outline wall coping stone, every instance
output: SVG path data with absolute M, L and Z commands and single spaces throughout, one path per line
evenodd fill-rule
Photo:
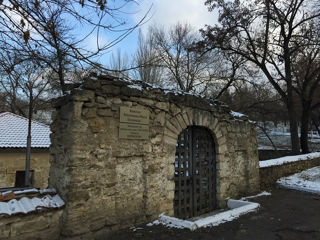
M 272 167 L 275 166 L 282 165 L 288 163 L 300 161 L 311 160 L 315 158 L 320 158 L 320 152 L 315 152 L 311 153 L 305 154 L 291 156 L 287 156 L 279 158 L 266 160 L 262 161 L 259 162 L 260 168 Z
M 203 95 L 186 92 L 180 90 L 166 89 L 154 86 L 148 83 L 138 80 L 127 80 L 107 75 L 99 75 L 95 73 L 91 73 L 86 77 L 82 79 L 82 83 L 67 93 L 67 95 L 57 98 L 54 102 L 54 107 L 58 108 L 66 104 L 71 101 L 77 101 L 90 102 L 87 96 L 83 96 L 84 94 L 83 90 L 94 91 L 99 95 L 99 91 L 102 89 L 111 88 L 107 91 L 102 90 L 101 95 L 110 97 L 115 96 L 121 96 L 121 98 L 128 98 L 132 97 L 143 98 L 154 100 L 161 102 L 167 102 L 176 104 L 180 106 L 188 107 L 211 112 L 217 112 L 221 114 L 225 114 L 229 116 L 229 120 L 245 120 L 250 121 L 246 115 L 231 114 L 233 113 L 227 105 L 221 101 L 207 98 Z

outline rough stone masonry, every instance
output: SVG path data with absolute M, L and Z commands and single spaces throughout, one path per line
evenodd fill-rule
M 209 130 L 215 142 L 216 152 L 216 197 L 219 207 L 225 207 L 227 197 L 235 198 L 257 192 L 259 188 L 259 173 L 256 128 L 245 117 L 237 118 L 232 115 L 228 107 L 219 102 L 184 93 L 163 90 L 141 82 L 129 82 L 107 76 L 91 76 L 84 80 L 82 85 L 57 101 L 51 137 L 49 187 L 54 187 L 66 203 L 62 218 L 62 236 L 66 238 L 76 237 L 85 239 L 101 235 L 113 230 L 150 221 L 156 218 L 162 213 L 170 216 L 174 216 L 174 168 L 176 145 L 179 133 L 188 126 L 202 126 Z M 120 114 L 120 107 L 125 107 L 142 110 L 148 113 L 148 138 L 143 140 L 119 138 Z

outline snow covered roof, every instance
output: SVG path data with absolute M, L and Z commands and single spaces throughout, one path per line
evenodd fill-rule
M 0 215 L 4 214 L 5 215 L 13 215 L 18 213 L 22 213 L 26 214 L 43 208 L 59 208 L 63 206 L 64 205 L 64 201 L 62 200 L 58 194 L 57 194 L 53 196 L 49 195 L 45 195 L 44 197 L 32 197 L 34 198 L 23 197 L 20 199 L 13 199 L 7 202 L 0 202 Z
M 9 112 L 0 113 L 0 148 L 26 148 L 28 125 L 28 119 Z M 50 134 L 51 132 L 49 126 L 40 123 L 32 120 L 31 137 L 31 147 L 36 148 L 49 148 L 50 144 Z

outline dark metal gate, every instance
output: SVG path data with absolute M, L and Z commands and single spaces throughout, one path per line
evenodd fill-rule
M 200 215 L 214 210 L 216 206 L 216 171 L 215 167 L 216 163 L 215 159 L 216 157 L 214 143 L 213 139 L 209 131 L 202 127 L 189 127 L 181 132 L 178 138 L 176 149 L 175 162 L 175 186 L 174 209 L 175 217 L 185 219 Z

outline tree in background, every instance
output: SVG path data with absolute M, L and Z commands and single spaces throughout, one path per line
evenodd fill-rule
M 162 87 L 164 83 L 163 75 L 165 71 L 161 65 L 160 59 L 157 53 L 155 46 L 156 45 L 154 36 L 152 34 L 148 34 L 145 38 L 141 31 L 139 31 L 138 42 L 138 48 L 133 58 L 133 66 L 137 66 L 133 71 L 132 78 L 143 81 L 143 82 L 147 82 L 153 85 Z
M 203 94 L 209 98 L 221 100 L 222 96 L 231 88 L 236 88 L 240 85 L 241 86 L 247 82 L 250 78 L 254 78 L 256 72 L 252 71 L 246 67 L 246 60 L 240 56 L 228 55 L 221 51 L 217 50 L 215 52 L 215 60 L 214 64 L 215 70 L 211 75 L 209 80 L 206 86 L 203 91 Z
M 277 145 L 272 136 L 272 132 L 270 135 L 270 126 L 277 127 L 279 123 L 283 123 L 286 125 L 288 118 L 286 108 L 282 101 L 279 95 L 272 87 L 267 81 L 257 82 L 252 80 L 250 81 L 237 81 L 228 91 L 224 92 L 220 98 L 221 100 L 229 105 L 231 109 L 237 112 L 240 112 L 248 116 L 251 120 L 255 121 L 255 124 L 260 131 L 259 132 L 258 139 L 263 136 L 266 136 L 273 147 L 274 150 L 277 150 Z M 264 141 L 261 142 L 263 145 Z
M 19 63 L 26 59 L 34 59 L 52 70 L 62 93 L 66 93 L 66 73 L 72 71 L 82 71 L 90 66 L 103 70 L 108 70 L 106 65 L 97 62 L 100 56 L 104 54 L 113 46 L 122 40 L 143 22 L 146 16 L 143 17 L 139 23 L 130 25 L 126 19 L 123 9 L 129 4 L 135 3 L 134 0 L 113 1 L 67 0 L 54 0 L 50 1 L 40 0 L 29 1 L 23 0 L 0 1 L 0 39 L 7 48 L 2 48 L 3 51 L 11 51 L 16 53 Z M 103 34 L 110 34 L 117 32 L 118 34 L 112 41 L 104 41 L 99 38 Z M 95 48 L 89 49 L 83 44 L 93 38 L 96 43 Z
M 41 102 L 41 95 L 48 90 L 48 85 L 52 84 L 49 90 L 54 90 L 63 94 L 67 93 L 71 72 L 77 73 L 82 72 L 91 66 L 103 70 L 108 70 L 105 65 L 97 63 L 100 56 L 113 46 L 122 40 L 144 21 L 146 15 L 136 24 L 128 24 L 123 11 L 127 4 L 136 2 L 132 0 L 115 1 L 67 0 L 53 0 L 49 1 L 43 0 L 9 0 L 0 2 L 0 69 L 2 90 L 0 95 L 9 105 L 13 111 L 21 113 L 25 112 L 17 102 L 28 103 L 28 115 L 29 120 L 26 159 L 26 186 L 28 186 L 31 142 L 31 120 L 34 112 L 37 108 L 37 102 Z M 102 33 L 110 35 L 115 32 L 120 33 L 112 41 L 101 41 L 100 37 Z M 95 39 L 96 47 L 88 50 L 83 43 L 91 38 Z M 87 29 L 86 33 L 82 32 Z
M 255 121 L 262 122 L 274 122 L 276 126 L 279 122 L 287 122 L 288 118 L 285 106 L 281 101 L 281 98 L 277 92 L 273 90 L 268 82 L 238 82 L 232 89 L 226 92 L 222 95 L 220 99 L 224 102 L 228 104 L 234 111 L 240 112 L 246 115 L 251 119 Z
M 26 110 L 28 103 L 24 98 L 24 95 L 21 89 L 19 80 L 21 79 L 23 72 L 17 70 L 16 72 L 17 66 L 21 64 L 18 60 L 17 54 L 15 52 L 7 51 L 0 51 L 0 73 L 1 79 L 0 84 L 1 88 L 2 104 L 1 110 L 5 110 L 22 116 L 27 117 L 27 112 Z M 2 44 L 1 48 L 5 48 L 2 41 L 0 44 Z M 4 45 L 8 48 L 10 46 Z
M 297 107 L 294 98 L 294 79 L 293 70 L 295 58 L 298 52 L 308 48 L 304 43 L 308 36 L 304 35 L 305 30 L 312 31 L 312 26 L 311 22 L 319 19 L 320 13 L 319 6 L 319 2 L 314 0 L 300 0 L 278 1 L 271 0 L 241 1 L 207 0 L 206 4 L 211 12 L 214 9 L 219 9 L 219 24 L 212 26 L 208 26 L 201 31 L 204 39 L 200 45 L 208 49 L 219 49 L 229 54 L 240 56 L 244 58 L 255 67 L 259 69 L 277 92 L 278 92 L 286 106 L 289 118 L 292 150 L 295 154 L 300 152 L 298 132 Z
M 36 105 L 40 105 L 41 103 L 46 102 L 43 96 L 48 89 L 49 85 L 49 78 L 44 77 L 41 67 L 39 67 L 39 64 L 34 64 L 34 62 L 24 62 L 24 66 L 20 66 L 20 69 L 15 71 L 21 71 L 21 78 L 17 81 L 19 81 L 19 85 L 21 89 L 25 94 L 27 98 L 28 102 L 28 132 L 27 136 L 26 157 L 25 182 L 25 186 L 29 187 L 31 183 L 30 182 L 30 166 L 31 144 L 31 126 L 33 115 L 34 109 Z
M 312 121 L 312 125 L 318 133 L 319 136 L 320 134 L 320 109 L 318 108 L 314 111 L 313 112 L 311 116 Z
M 125 79 L 127 79 L 129 78 L 129 74 L 130 64 L 128 56 L 126 54 L 122 54 L 120 49 L 117 49 L 117 50 L 116 54 L 112 53 L 110 59 L 110 64 L 109 68 L 113 70 L 109 72 L 113 75 L 113 76 Z
M 145 38 L 140 32 L 138 49 L 134 57 L 134 62 L 133 66 L 137 66 L 132 77 L 161 87 L 177 89 L 187 92 L 202 94 L 210 98 L 218 98 L 232 85 L 234 81 L 241 79 L 240 75 L 243 71 L 244 62 L 243 58 L 224 55 L 224 53 L 219 51 L 211 52 L 200 52 L 195 46 L 200 39 L 200 35 L 194 31 L 190 25 L 178 23 L 167 29 L 155 26 L 149 28 Z
M 149 33 L 154 42 L 155 53 L 158 58 L 158 62 L 164 70 L 164 73 L 167 85 L 173 86 L 180 90 L 187 92 L 201 92 L 203 88 L 210 79 L 213 71 L 215 70 L 213 63 L 214 63 L 214 57 L 211 53 L 203 54 L 193 50 L 194 45 L 199 39 L 199 35 L 196 34 L 190 25 L 178 23 L 170 28 L 168 31 L 159 27 L 152 27 Z
M 16 99 L 15 101 L 9 101 L 13 109 L 19 110 L 20 115 L 22 115 L 28 118 L 28 131 L 27 136 L 26 155 L 25 186 L 30 186 L 30 165 L 31 143 L 31 124 L 33 116 L 34 111 L 43 108 L 43 105 L 47 103 L 47 94 L 49 91 L 49 78 L 45 76 L 40 64 L 36 64 L 35 61 L 25 61 L 17 65 L 9 72 L 2 78 L 2 82 L 3 86 L 5 86 L 7 98 Z M 3 65 L 1 64 L 1 69 L 3 70 Z M 19 104 L 17 103 L 22 102 Z
M 300 101 L 299 107 L 300 113 L 301 133 L 300 138 L 301 148 L 303 152 L 309 152 L 308 139 L 309 124 L 311 123 L 311 117 L 313 112 L 320 108 L 320 44 L 319 35 L 308 38 L 306 45 L 308 49 L 298 52 L 293 65 L 293 74 L 294 84 L 293 86 L 296 94 Z M 315 26 L 311 34 L 314 34 L 314 30 L 317 28 L 320 29 L 320 26 Z M 313 42 L 317 41 L 317 44 L 310 43 L 310 39 Z

